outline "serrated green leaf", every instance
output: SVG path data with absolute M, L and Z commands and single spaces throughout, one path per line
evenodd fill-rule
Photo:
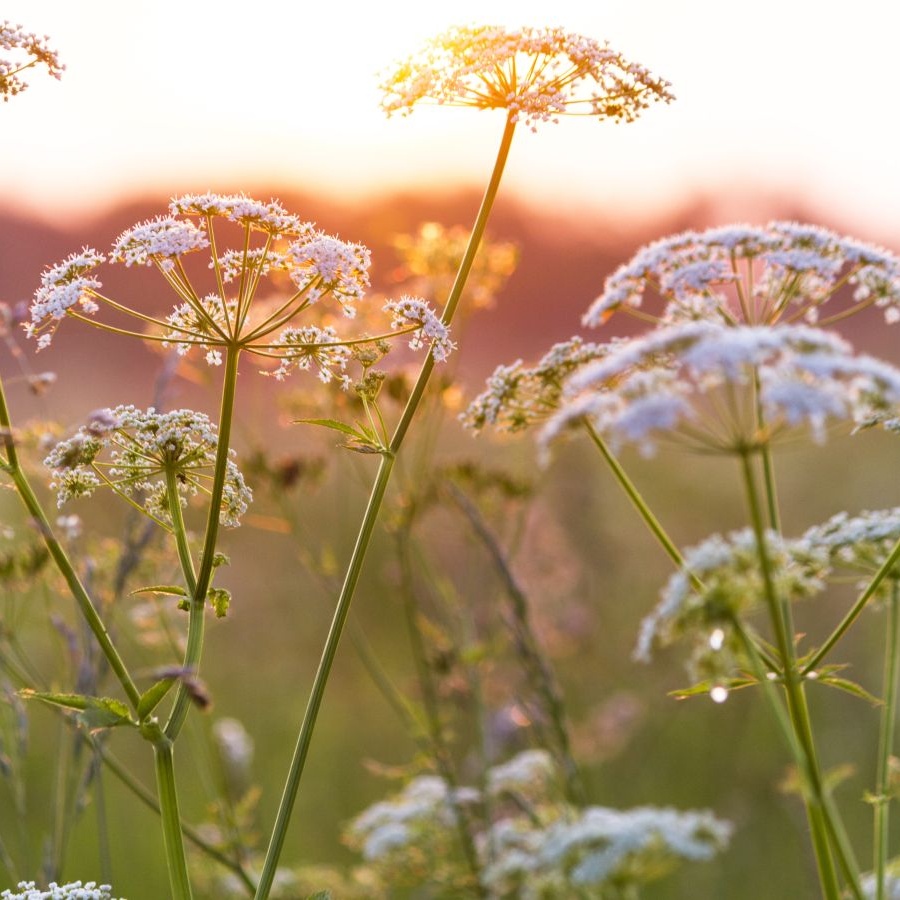
M 174 677 L 169 677 L 158 680 L 153 686 L 143 693 L 139 701 L 137 709 L 138 718 L 142 720 L 148 716 L 164 698 L 173 685 L 178 680 Z
M 214 611 L 217 618 L 224 618 L 227 614 L 231 599 L 231 593 L 227 589 L 221 588 L 212 588 L 208 591 L 207 598 Z
M 131 595 L 149 593 L 179 596 L 183 597 L 188 595 L 186 589 L 177 585 L 151 585 L 131 591 Z
M 75 711 L 82 722 L 92 731 L 123 725 L 134 725 L 138 724 L 131 718 L 129 707 L 122 702 L 113 698 L 100 698 L 71 693 L 41 692 L 30 690 L 23 690 L 18 694 L 25 699 L 37 699 L 43 702 Z
M 852 695 L 864 700 L 874 706 L 879 706 L 883 705 L 883 701 L 866 690 L 856 683 L 847 679 L 829 675 L 823 676 L 820 674 L 816 681 L 823 684 L 842 690 Z
M 317 425 L 341 432 L 359 439 L 364 439 L 365 435 L 348 425 L 337 420 L 325 418 L 305 418 L 294 420 L 293 424 L 312 424 Z
M 737 678 L 709 680 L 701 682 L 691 687 L 669 692 L 669 696 L 680 700 L 702 695 L 708 695 L 713 688 L 722 687 L 730 692 L 752 686 L 758 683 L 755 678 L 747 676 Z

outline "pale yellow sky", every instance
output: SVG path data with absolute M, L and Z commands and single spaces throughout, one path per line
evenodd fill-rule
M 736 193 L 791 192 L 845 217 L 859 235 L 889 243 L 900 229 L 900 179 L 897 175 L 896 35 L 900 32 L 900 5 L 892 0 L 857 0 L 852 4 L 818 0 L 756 0 L 749 4 L 708 0 L 542 0 L 457 0 L 452 5 L 390 0 L 365 3 L 251 2 L 172 0 L 5 0 L 0 15 L 49 36 L 68 68 L 61 83 L 35 74 L 28 92 L 3 105 L 0 186 L 6 205 L 28 204 L 48 216 L 101 207 L 136 192 L 158 192 L 162 201 L 181 190 L 248 190 L 277 183 L 357 196 L 410 184 L 484 183 L 502 127 L 502 114 L 452 108 L 422 108 L 408 118 L 386 120 L 378 108 L 377 73 L 450 24 L 558 25 L 602 40 L 672 82 L 677 102 L 649 109 L 637 123 L 625 126 L 577 118 L 516 137 L 505 188 L 562 213 L 601 208 L 629 217 L 649 205 L 669 206 L 700 188 L 724 201 Z

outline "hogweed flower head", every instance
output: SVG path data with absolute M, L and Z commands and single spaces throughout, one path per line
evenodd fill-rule
M 801 539 L 812 551 L 827 553 L 830 564 L 833 570 L 859 574 L 867 584 L 873 574 L 878 571 L 900 539 L 900 508 L 873 511 L 865 511 L 856 516 L 851 516 L 845 512 L 835 515 L 825 523 L 811 527 L 803 535 Z M 900 581 L 900 565 L 895 565 L 879 589 L 882 594 L 889 589 L 891 583 Z
M 42 37 L 24 30 L 21 25 L 14 25 L 5 19 L 0 25 L 0 50 L 13 56 L 0 58 L 0 95 L 5 103 L 10 97 L 20 93 L 28 87 L 22 76 L 27 69 L 40 65 L 45 66 L 49 75 L 60 80 L 64 66 L 60 64 L 57 53 L 47 45 L 48 37 Z
M 631 122 L 653 101 L 673 99 L 667 82 L 652 75 L 642 66 L 630 62 L 603 43 L 556 28 L 525 28 L 509 30 L 497 26 L 454 27 L 430 41 L 416 54 L 404 61 L 382 85 L 385 95 L 382 105 L 388 115 L 397 112 L 408 114 L 419 102 L 507 110 L 511 121 L 522 119 L 534 130 L 539 122 L 556 121 L 558 116 L 580 114 Z
M 51 882 L 46 890 L 38 889 L 34 881 L 18 882 L 17 891 L 7 889 L 0 893 L 0 900 L 113 900 L 111 892 L 111 886 L 90 881 L 83 884 L 81 881 L 70 882 L 63 885 Z
M 658 329 L 638 339 L 622 342 L 607 356 L 584 367 L 569 379 L 559 411 L 546 423 L 540 437 L 544 449 L 565 430 L 588 420 L 615 450 L 625 444 L 636 444 L 646 455 L 653 452 L 659 437 L 670 437 L 695 448 L 731 453 L 752 451 L 787 429 L 807 424 L 815 440 L 824 441 L 826 424 L 831 420 L 867 421 L 875 412 L 893 409 L 900 400 L 900 370 L 873 358 L 854 354 L 849 344 L 835 334 L 802 325 L 728 327 L 707 322 L 690 322 Z
M 335 329 L 294 322 L 327 297 L 335 301 L 344 318 L 353 318 L 368 286 L 369 251 L 362 245 L 338 240 L 288 212 L 275 200 L 264 203 L 242 195 L 190 194 L 171 201 L 169 213 L 140 223 L 120 234 L 108 256 L 88 247 L 45 271 L 31 307 L 26 330 L 42 350 L 49 345 L 60 322 L 69 315 L 111 331 L 174 347 L 181 356 L 199 348 L 210 365 L 220 365 L 225 350 L 246 351 L 281 364 L 275 373 L 281 378 L 294 368 L 309 369 L 311 360 L 325 381 L 343 368 L 346 347 L 367 340 L 341 337 Z M 157 268 L 178 300 L 171 313 L 159 319 L 104 295 L 97 269 L 105 262 Z M 374 339 L 409 333 L 413 346 L 429 346 L 439 362 L 454 348 L 446 328 L 421 299 L 403 298 L 384 307 L 391 319 Z M 213 291 L 199 291 L 185 265 L 186 256 L 208 251 Z M 96 316 L 105 307 L 139 321 L 143 331 L 130 331 Z M 222 248 L 223 229 L 242 232 L 236 247 Z M 264 281 L 271 281 L 272 294 L 263 300 L 259 295 Z
M 517 432 L 545 419 L 558 410 L 565 379 L 583 366 L 606 355 L 612 346 L 589 343 L 576 336 L 565 342 L 555 344 L 534 367 L 527 367 L 519 360 L 510 365 L 499 365 L 488 379 L 486 390 L 473 400 L 460 417 L 464 426 L 478 432 L 488 424 L 502 431 Z
M 174 476 L 181 506 L 200 491 L 208 492 L 212 479 L 218 443 L 216 429 L 205 415 L 184 409 L 159 414 L 153 408 L 143 411 L 129 405 L 99 412 L 70 439 L 58 443 L 44 461 L 52 471 L 59 506 L 76 497 L 90 496 L 104 484 L 141 507 L 145 512 L 161 523 L 171 523 L 169 476 Z M 222 525 L 236 527 L 253 496 L 235 463 L 228 459 L 220 515 Z
M 644 663 L 650 660 L 653 649 L 686 638 L 694 645 L 689 668 L 696 681 L 723 679 L 733 676 L 743 655 L 742 645 L 733 625 L 765 602 L 765 584 L 759 561 L 759 550 L 754 533 L 749 528 L 724 536 L 714 535 L 684 553 L 684 567 L 672 575 L 662 592 L 660 602 L 642 622 L 633 656 Z M 827 550 L 806 540 L 789 541 L 772 531 L 765 534 L 765 549 L 778 595 L 796 601 L 810 597 L 824 589 L 824 581 L 829 569 Z
M 688 231 L 656 241 L 641 250 L 607 279 L 602 293 L 584 315 L 584 325 L 599 326 L 619 309 L 644 319 L 667 324 L 707 318 L 729 324 L 762 324 L 835 321 L 872 304 L 883 309 L 888 324 L 900 320 L 900 259 L 882 248 L 867 245 L 819 227 L 786 221 L 774 221 L 763 227 L 740 225 L 712 228 L 702 232 Z M 820 309 L 842 286 L 852 285 L 852 306 L 825 316 Z M 654 293 L 663 301 L 661 310 L 645 309 L 645 300 Z

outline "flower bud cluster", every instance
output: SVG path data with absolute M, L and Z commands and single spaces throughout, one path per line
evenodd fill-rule
M 60 64 L 57 53 L 47 45 L 48 38 L 25 31 L 21 25 L 15 25 L 4 19 L 0 24 L 0 50 L 14 55 L 10 58 L 0 58 L 0 95 L 5 103 L 9 98 L 24 91 L 28 86 L 20 74 L 25 70 L 39 64 L 44 65 L 51 76 L 60 80 L 64 66 Z

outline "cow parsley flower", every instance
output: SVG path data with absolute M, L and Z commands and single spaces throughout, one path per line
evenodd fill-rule
M 641 250 L 607 279 L 602 293 L 586 312 L 583 323 L 596 327 L 619 309 L 642 319 L 666 324 L 698 319 L 711 319 L 730 324 L 763 324 L 805 322 L 827 324 L 872 305 L 884 309 L 885 320 L 890 323 L 900 320 L 900 259 L 882 248 L 866 245 L 823 228 L 786 221 L 774 221 L 763 227 L 740 225 L 712 228 L 702 232 L 689 231 L 656 241 Z M 821 309 L 846 283 L 852 286 L 852 305 L 824 316 Z M 645 308 L 645 299 L 653 293 L 659 297 L 663 306 L 657 311 Z
M 555 344 L 534 367 L 526 368 L 520 359 L 510 365 L 499 365 L 488 379 L 486 390 L 473 400 L 460 417 L 464 426 L 478 432 L 487 425 L 493 425 L 502 431 L 517 432 L 545 419 L 558 409 L 565 379 L 584 365 L 605 356 L 613 345 L 601 345 L 585 342 L 577 336 L 565 342 Z
M 879 570 L 900 539 L 900 507 L 886 510 L 865 511 L 856 516 L 851 516 L 845 512 L 835 515 L 825 523 L 811 527 L 802 535 L 802 540 L 813 550 L 827 553 L 832 569 L 861 574 L 867 583 L 872 574 Z M 882 593 L 889 588 L 890 582 L 900 581 L 900 565 L 895 565 L 881 587 Z
M 51 882 L 46 890 L 38 889 L 34 881 L 18 882 L 17 892 L 7 889 L 0 893 L 0 900 L 113 900 L 110 885 L 104 884 L 99 885 L 93 881 L 84 883 L 77 881 L 59 885 L 55 882 Z
M 684 567 L 670 577 L 655 608 L 642 622 L 633 656 L 637 661 L 648 662 L 654 649 L 687 637 L 694 646 L 688 669 L 695 680 L 723 679 L 733 675 L 743 657 L 743 649 L 733 624 L 764 603 L 765 589 L 756 538 L 749 528 L 724 536 L 714 535 L 684 553 Z M 806 540 L 790 541 L 770 530 L 765 537 L 765 548 L 778 595 L 793 602 L 813 596 L 822 590 L 829 567 L 827 550 Z
M 806 326 L 727 326 L 704 322 L 690 322 L 659 329 L 622 344 L 603 358 L 582 368 L 569 379 L 560 409 L 545 425 L 540 438 L 544 449 L 565 430 L 587 419 L 615 450 L 625 444 L 636 444 L 646 455 L 654 452 L 657 439 L 666 436 L 696 448 L 726 452 L 747 452 L 790 428 L 807 424 L 815 441 L 824 441 L 826 424 L 835 418 L 865 423 L 875 412 L 894 409 L 900 398 L 900 370 L 873 358 L 854 354 L 849 344 L 836 335 Z
M 340 381 L 352 356 L 350 348 L 341 344 L 336 331 L 330 327 L 305 326 L 300 328 L 289 328 L 282 332 L 279 338 L 280 349 L 291 352 L 282 358 L 280 366 L 271 373 L 277 380 L 283 380 L 294 367 L 306 370 L 315 369 L 321 381 L 327 384 L 337 377 Z
M 59 506 L 76 497 L 92 495 L 98 487 L 107 486 L 131 501 L 160 523 L 171 523 L 170 499 L 167 476 L 174 476 L 180 503 L 185 506 L 188 497 L 210 490 L 217 448 L 217 432 L 207 416 L 185 409 L 159 413 L 151 408 L 143 412 L 130 405 L 102 411 L 79 429 L 73 437 L 57 444 L 43 461 L 52 471 Z M 223 525 L 236 527 L 253 497 L 234 461 L 229 458 L 219 519 Z
M 521 119 L 534 130 L 539 122 L 557 121 L 559 115 L 582 114 L 630 122 L 653 101 L 673 99 L 667 82 L 650 74 L 644 67 L 630 62 L 603 43 L 555 28 L 507 30 L 498 26 L 455 27 L 426 43 L 420 51 L 399 65 L 381 86 L 385 93 L 382 105 L 388 115 L 397 112 L 408 114 L 419 102 L 507 110 L 512 122 Z
M 456 346 L 449 338 L 449 328 L 426 302 L 418 298 L 403 296 L 397 301 L 390 301 L 384 305 L 384 310 L 392 315 L 391 328 L 408 330 L 408 326 L 414 326 L 409 338 L 409 346 L 413 349 L 418 349 L 428 345 L 436 362 L 445 361 Z
M 21 25 L 14 25 L 5 19 L 0 25 L 0 50 L 4 51 L 4 57 L 0 58 L 0 95 L 6 103 L 11 96 L 21 93 L 29 86 L 22 76 L 25 71 L 39 65 L 45 66 L 49 75 L 60 80 L 64 66 L 60 64 L 57 53 L 47 45 L 48 37 L 42 37 L 24 30 Z M 11 53 L 12 57 L 6 57 L 5 53 Z
M 110 256 L 111 262 L 123 262 L 126 266 L 159 264 L 162 269 L 171 270 L 182 255 L 209 247 L 209 241 L 204 229 L 187 220 L 178 220 L 171 216 L 159 216 L 152 220 L 136 225 L 122 234 L 116 241 Z

